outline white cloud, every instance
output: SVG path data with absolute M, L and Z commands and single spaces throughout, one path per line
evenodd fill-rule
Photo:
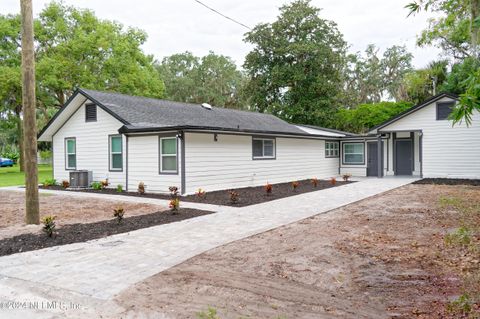
M 133 26 L 144 30 L 150 35 L 144 47 L 145 52 L 153 55 L 158 59 L 177 52 L 190 51 L 197 55 L 206 55 L 210 50 L 232 57 L 240 66 L 251 47 L 242 41 L 246 29 L 210 11 L 193 0 L 164 0 L 158 1 L 142 0 L 64 0 L 65 3 L 79 7 L 92 9 L 100 18 L 118 21 L 127 26 Z M 416 48 L 415 37 L 426 26 L 427 14 L 422 14 L 407 18 L 407 10 L 403 8 L 409 0 L 313 0 L 312 5 L 322 8 L 321 16 L 336 22 L 350 45 L 352 51 L 363 51 L 369 43 L 373 43 L 383 49 L 395 44 L 405 44 L 414 55 L 414 63 L 416 67 L 422 67 L 437 57 L 439 51 L 434 48 Z M 278 14 L 278 8 L 288 1 L 266 0 L 202 0 L 208 5 L 249 26 L 253 26 L 260 22 L 272 22 Z M 19 13 L 19 0 L 2 0 L 0 13 Z M 34 11 L 37 15 L 49 0 L 34 0 Z

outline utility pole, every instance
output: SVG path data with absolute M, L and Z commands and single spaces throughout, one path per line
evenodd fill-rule
M 38 184 L 37 151 L 36 109 L 35 84 L 35 72 L 33 22 L 32 0 L 20 0 L 21 10 L 22 37 L 21 41 L 22 65 L 22 98 L 24 121 L 24 133 L 25 179 L 26 190 L 25 195 L 26 212 L 25 221 L 28 224 L 39 224 L 39 207 Z

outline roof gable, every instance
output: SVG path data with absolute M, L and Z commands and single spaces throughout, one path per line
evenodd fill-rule
M 458 100 L 458 96 L 452 93 L 442 92 L 412 107 L 390 119 L 370 129 L 369 134 L 375 133 L 379 130 L 405 117 L 410 115 L 415 112 L 445 97 L 452 98 L 450 99 Z

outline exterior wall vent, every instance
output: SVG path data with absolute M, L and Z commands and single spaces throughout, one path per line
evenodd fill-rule
M 206 103 L 202 103 L 201 106 L 206 109 L 211 110 L 212 108 L 212 106 L 210 104 Z

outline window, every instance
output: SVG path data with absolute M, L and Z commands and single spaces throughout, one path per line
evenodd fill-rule
M 110 164 L 109 170 L 112 171 L 122 171 L 123 169 L 123 163 L 122 140 L 122 136 L 120 135 L 113 135 L 109 136 L 109 166 Z
M 455 103 L 456 102 L 440 102 L 436 104 L 437 110 L 437 120 L 448 120 L 449 115 L 450 115 L 453 110 Z
M 86 104 L 85 109 L 85 116 L 86 122 L 93 122 L 97 121 L 97 108 L 95 104 Z
M 325 142 L 325 157 L 339 157 L 339 142 Z
M 75 170 L 76 168 L 76 139 L 74 138 L 66 138 L 65 141 L 65 145 L 66 153 L 65 151 L 66 157 L 66 169 L 69 170 Z
M 177 167 L 177 137 L 165 137 L 160 139 L 160 173 L 167 173 L 176 174 L 178 170 Z
M 344 164 L 364 164 L 364 143 L 344 143 L 343 146 L 343 160 Z
M 253 160 L 254 159 L 275 159 L 275 139 L 259 138 L 253 138 L 252 143 Z

